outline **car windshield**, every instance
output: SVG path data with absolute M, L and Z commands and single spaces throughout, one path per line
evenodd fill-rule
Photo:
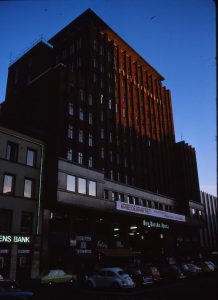
M 51 270 L 48 274 L 48 276 L 53 276 L 51 277 L 57 276 L 61 276 L 65 275 L 65 272 L 62 270 Z
M 183 264 L 182 267 L 184 270 L 188 270 L 189 268 L 189 266 L 185 264 Z
M 127 274 L 122 270 L 118 271 L 117 273 L 122 276 Z

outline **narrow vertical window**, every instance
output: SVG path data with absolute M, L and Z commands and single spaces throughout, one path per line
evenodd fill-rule
M 67 190 L 70 191 L 75 192 L 76 185 L 75 182 L 76 182 L 75 180 L 75 176 L 69 175 L 67 175 Z
M 92 99 L 92 95 L 90 94 L 89 93 L 89 97 L 88 100 L 89 98 L 88 102 L 89 100 L 89 105 L 92 105 L 93 103 Z
M 68 125 L 68 128 L 67 135 L 69 139 L 73 139 L 73 126 L 72 125 Z
M 79 164 L 83 164 L 83 155 L 80 151 L 78 154 L 78 162 Z
M 74 110 L 73 103 L 71 102 L 69 102 L 68 107 L 68 111 L 69 115 L 73 116 L 74 112 Z
M 36 159 L 37 153 L 36 151 L 31 149 L 27 149 L 26 164 L 29 166 L 35 167 L 36 165 Z
M 73 156 L 73 152 L 71 148 L 68 148 L 67 153 L 67 160 L 72 161 Z
M 82 143 L 83 143 L 83 131 L 81 129 L 79 132 L 79 142 Z
M 92 134 L 89 134 L 89 138 L 88 143 L 90 147 L 93 146 L 93 139 Z
M 12 142 L 8 142 L 7 144 L 6 153 L 6 159 L 12 161 L 17 161 L 18 155 L 18 144 Z
M 105 138 L 104 137 L 104 129 L 102 127 L 100 133 L 101 139 Z
M 80 108 L 79 113 L 79 119 L 82 120 L 83 120 L 84 116 L 82 108 Z
M 78 180 L 78 193 L 85 194 L 86 194 L 86 179 L 82 178 L 79 177 Z
M 31 212 L 22 212 L 21 219 L 21 233 L 24 234 L 30 234 L 32 233 L 33 223 L 33 213 Z
M 24 197 L 29 198 L 33 198 L 33 180 L 31 179 L 25 179 L 24 182 Z
M 89 113 L 88 116 L 88 122 L 90 126 L 92 123 L 92 113 Z
M 93 157 L 91 155 L 89 158 L 88 165 L 91 169 L 93 166 Z
M 104 158 L 104 148 L 101 148 L 101 158 Z
M 81 88 L 80 90 L 80 100 L 83 101 L 84 99 L 84 92 Z
M 112 107 L 112 102 L 110 98 L 109 100 L 109 108 L 111 111 Z
M 96 182 L 94 181 L 88 181 L 88 195 L 92 196 L 96 196 Z
M 100 103 L 103 104 L 103 99 L 104 97 L 102 93 L 100 96 Z
M 4 174 L 3 183 L 3 193 L 6 194 L 14 194 L 15 178 L 15 176 L 13 175 L 8 174 Z

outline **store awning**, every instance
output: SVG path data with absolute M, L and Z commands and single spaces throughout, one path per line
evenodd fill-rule
M 142 253 L 139 251 L 132 251 L 131 249 L 123 248 L 115 248 L 113 249 L 98 249 L 98 252 L 106 256 L 115 257 L 133 257 L 140 254 Z

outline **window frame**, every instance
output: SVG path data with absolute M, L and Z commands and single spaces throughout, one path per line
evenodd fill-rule
M 16 175 L 14 174 L 8 173 L 4 173 L 3 176 L 2 193 L 5 195 L 14 195 L 15 193 L 15 189 Z M 5 182 L 5 178 L 6 176 L 10 176 L 12 178 L 11 191 L 12 192 L 4 192 Z

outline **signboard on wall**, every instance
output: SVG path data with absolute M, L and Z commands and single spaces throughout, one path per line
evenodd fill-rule
M 91 236 L 87 236 L 77 235 L 76 238 L 76 253 L 79 254 L 92 254 L 91 245 L 92 240 Z
M 152 216 L 160 218 L 162 218 L 177 221 L 181 222 L 185 222 L 185 215 L 182 215 L 169 212 L 155 209 L 150 208 L 132 204 L 124 203 L 126 202 L 117 201 L 116 204 L 116 209 L 122 211 L 124 211 L 137 214 Z
M 13 243 L 30 244 L 31 242 L 31 238 L 30 236 L 16 235 L 12 235 L 0 234 L 0 243 Z

